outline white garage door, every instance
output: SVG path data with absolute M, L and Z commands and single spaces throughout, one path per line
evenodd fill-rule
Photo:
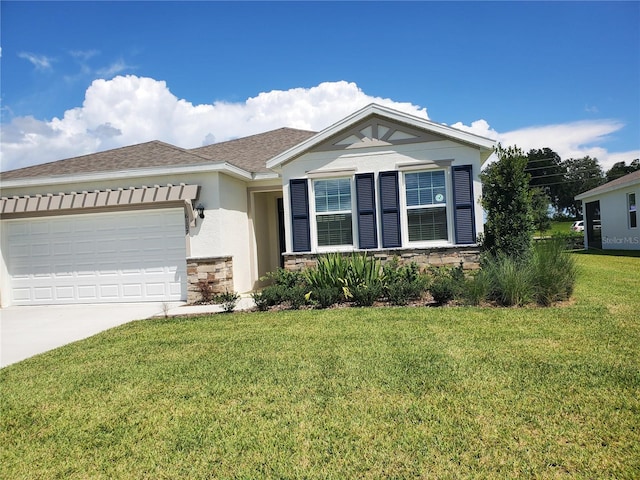
M 186 255 L 184 210 L 180 208 L 112 213 L 87 214 L 4 221 L 8 269 L 10 277 L 13 305 L 158 301 L 177 301 L 186 299 Z

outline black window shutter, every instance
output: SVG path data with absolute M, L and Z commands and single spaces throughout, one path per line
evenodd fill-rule
M 290 181 L 290 190 L 289 188 L 292 220 L 292 247 L 294 252 L 306 252 L 311 250 L 310 239 L 309 208 L 308 183 L 306 179 L 294 179 Z
M 359 246 L 360 249 L 372 249 L 377 248 L 377 233 L 375 199 L 375 182 L 373 173 L 365 173 L 355 175 L 357 203 Z
M 471 244 L 476 243 L 473 187 L 472 178 L 472 165 L 454 166 L 453 169 L 454 211 L 455 234 L 456 244 Z
M 387 172 L 380 172 L 379 177 L 380 205 L 381 211 L 382 233 L 382 245 L 384 248 L 401 247 L 400 218 L 398 171 L 389 171 Z

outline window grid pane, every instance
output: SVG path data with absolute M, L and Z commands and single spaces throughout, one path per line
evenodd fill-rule
M 316 212 L 320 213 L 342 211 L 351 211 L 351 190 L 350 179 L 315 180 L 314 185 Z
M 352 234 L 352 218 L 351 214 L 337 214 L 335 215 L 320 215 L 316 216 L 318 245 L 323 246 L 353 245 Z
M 628 196 L 629 223 L 630 228 L 637 228 L 637 210 L 635 193 L 629 193 Z
M 436 207 L 434 208 L 426 208 L 412 209 L 408 211 L 408 232 L 410 241 L 421 241 L 448 240 L 446 212 L 446 207 Z
M 445 177 L 443 170 L 442 171 L 430 172 L 406 173 L 405 177 L 405 185 L 407 202 L 407 206 L 421 206 L 438 204 L 442 204 L 446 202 Z

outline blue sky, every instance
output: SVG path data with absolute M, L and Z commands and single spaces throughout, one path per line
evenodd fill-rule
M 286 2 L 232 3 L 208 2 L 1 2 L 2 170 L 78 155 L 157 138 L 186 148 L 285 126 L 320 130 L 372 100 L 528 149 L 551 147 L 563 156 L 597 156 L 605 167 L 619 160 L 631 161 L 640 155 L 640 2 L 331 2 L 309 3 Z

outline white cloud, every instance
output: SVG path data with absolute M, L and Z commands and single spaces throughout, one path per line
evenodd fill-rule
M 62 118 L 40 121 L 30 117 L 17 117 L 2 129 L 2 171 L 157 139 L 185 148 L 194 148 L 210 143 L 213 139 L 217 142 L 262 132 L 285 126 L 300 129 L 321 130 L 358 109 L 373 102 L 389 106 L 428 119 L 426 108 L 367 95 L 353 83 L 343 81 L 322 83 L 316 87 L 266 92 L 240 103 L 218 102 L 211 104 L 194 105 L 186 100 L 175 97 L 163 81 L 129 75 L 116 77 L 110 80 L 95 80 L 87 90 L 83 106 L 65 111 Z
M 43 121 L 28 117 L 17 117 L 2 126 L 1 159 L 3 171 L 157 139 L 185 148 L 191 148 L 266 131 L 284 126 L 319 131 L 370 103 L 377 103 L 428 119 L 427 108 L 368 95 L 355 84 L 344 81 L 326 82 L 313 87 L 264 92 L 243 102 L 235 103 L 220 101 L 209 104 L 195 105 L 172 94 L 164 81 L 130 75 L 106 80 L 95 80 L 86 91 L 83 105 L 66 111 L 62 117 Z M 629 161 L 640 156 L 640 151 L 611 153 L 601 146 L 608 136 L 624 127 L 623 123 L 613 120 L 588 121 L 554 125 L 532 127 L 501 133 L 492 128 L 486 120 L 482 119 L 467 125 L 456 123 L 453 127 L 497 140 L 506 145 L 516 144 L 524 149 L 550 147 L 564 158 L 589 156 L 598 157 L 606 171 L 615 161 Z
M 605 171 L 618 161 L 624 161 L 628 163 L 635 158 L 639 158 L 640 150 L 613 153 L 601 146 L 604 142 L 608 140 L 610 135 L 622 129 L 625 125 L 621 121 L 605 119 L 603 120 L 591 120 L 549 125 L 528 127 L 502 133 L 496 131 L 484 120 L 478 120 L 467 126 L 459 122 L 453 125 L 453 127 L 493 139 L 500 142 L 504 146 L 516 145 L 525 151 L 547 147 L 559 154 L 562 159 L 588 157 L 597 158 L 600 164 Z
M 86 61 L 100 53 L 98 50 L 93 49 L 91 50 L 77 50 L 69 51 L 69 54 L 73 57 L 82 61 Z
M 48 70 L 52 69 L 53 58 L 48 57 L 44 55 L 39 55 L 28 52 L 18 52 L 18 57 L 25 59 L 32 63 L 37 70 Z
M 624 158 L 629 161 L 637 157 L 638 151 L 611 153 L 605 148 L 601 146 L 613 133 L 620 130 L 624 127 L 624 123 L 616 120 L 605 119 L 574 122 L 563 124 L 529 127 L 500 134 L 498 140 L 505 145 L 517 145 L 526 151 L 533 148 L 549 147 L 560 155 L 564 159 L 588 156 L 597 158 L 605 171 L 609 169 L 618 158 Z
M 97 70 L 96 73 L 99 76 L 105 78 L 110 78 L 114 76 L 127 70 L 131 70 L 137 68 L 127 64 L 121 58 L 108 66 Z
M 471 133 L 495 140 L 499 139 L 499 133 L 490 127 L 489 123 L 485 119 L 482 119 L 472 122 L 471 126 L 466 126 L 460 122 L 454 123 L 451 127 Z

